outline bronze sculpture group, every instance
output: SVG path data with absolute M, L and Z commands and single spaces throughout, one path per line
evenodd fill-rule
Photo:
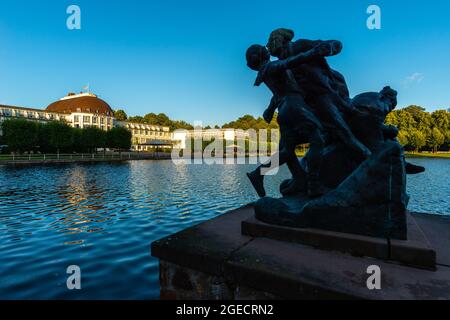
M 337 55 L 342 52 L 342 43 L 336 40 L 324 41 L 301 40 L 294 41 L 294 32 L 287 29 L 277 29 L 271 33 L 267 46 L 253 45 L 246 52 L 247 67 L 257 72 L 256 85 L 266 84 L 273 96 L 263 118 L 270 123 L 277 109 L 281 136 L 278 153 L 247 175 L 260 198 L 255 204 L 256 217 L 265 222 L 294 227 L 308 227 L 380 237 L 406 239 L 406 209 L 409 197 L 406 193 L 406 175 L 422 172 L 424 168 L 405 162 L 402 148 L 396 139 L 398 131 L 395 127 L 384 125 L 385 116 L 397 106 L 397 92 L 387 86 L 379 92 L 364 93 L 351 98 L 344 76 L 329 66 L 326 57 Z M 275 159 L 279 165 L 287 164 L 293 177 L 283 182 L 280 188 L 283 197 L 278 199 L 266 197 L 262 169 L 271 167 Z M 295 153 L 296 145 L 309 143 L 309 149 L 305 157 L 299 161 Z M 271 56 L 279 59 L 272 62 Z

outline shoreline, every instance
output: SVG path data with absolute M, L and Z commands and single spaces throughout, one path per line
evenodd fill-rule
M 110 162 L 120 162 L 134 160 L 171 160 L 171 153 L 138 153 L 134 154 L 130 153 L 125 153 L 119 156 L 118 154 L 112 155 L 111 154 L 105 155 L 97 154 L 93 155 L 91 154 L 85 155 L 81 154 L 63 155 L 59 159 L 56 154 L 46 155 L 47 157 L 39 155 L 20 155 L 14 157 L 10 155 L 0 155 L 0 165 L 37 165 L 54 164 L 77 163 L 87 163 Z M 450 153 L 413 153 L 405 152 L 405 158 L 411 158 L 450 159 Z M 296 156 L 300 158 L 305 156 L 305 153 L 300 152 L 296 152 Z M 247 156 L 244 158 L 251 158 L 254 156 Z
M 14 156 L 8 155 L 4 157 L 0 156 L 0 165 L 10 165 L 14 166 L 19 165 L 39 165 L 56 164 L 79 163 L 89 163 L 112 162 L 121 162 L 135 160 L 166 160 L 171 158 L 171 155 L 166 153 L 124 153 L 122 154 L 86 154 L 58 155 L 54 154 L 48 155 L 22 155 Z
M 419 153 L 409 152 L 405 152 L 405 156 L 409 158 L 433 158 L 446 159 L 450 159 L 450 153 Z

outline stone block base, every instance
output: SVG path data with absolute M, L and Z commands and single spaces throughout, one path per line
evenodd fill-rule
M 253 217 L 242 222 L 242 234 L 254 237 L 261 237 L 284 241 L 295 242 L 314 247 L 322 250 L 337 251 L 361 257 L 370 257 L 397 262 L 410 266 L 435 270 L 436 266 L 436 254 L 420 228 L 411 214 L 407 214 L 408 226 L 408 240 L 397 240 L 378 238 L 316 229 L 302 228 L 293 228 L 264 223 Z

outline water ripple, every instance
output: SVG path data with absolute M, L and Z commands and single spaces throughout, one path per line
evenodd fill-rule
M 150 242 L 255 200 L 255 195 L 245 175 L 255 165 L 197 165 L 193 166 L 175 165 L 168 161 L 132 161 L 125 163 L 101 164 L 90 164 L 18 168 L 0 167 L 0 295 L 1 299 L 150 299 L 159 297 L 158 261 L 150 256 Z M 426 166 L 428 170 L 426 174 L 408 177 L 408 191 L 411 195 L 410 209 L 417 211 L 450 214 L 449 202 L 450 188 L 448 182 L 450 161 L 435 159 L 413 159 L 412 162 Z M 82 272 L 82 291 L 69 291 L 66 287 L 66 267 L 73 264 L 80 265 Z M 267 190 L 269 195 L 278 196 L 278 186 L 283 179 L 288 177 L 287 169 L 283 168 L 278 175 L 267 177 Z

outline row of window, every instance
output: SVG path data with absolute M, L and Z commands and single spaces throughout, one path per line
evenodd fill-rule
M 83 128 L 92 127 L 97 127 L 103 130 L 105 129 L 105 125 L 101 124 L 101 125 L 94 124 L 90 124 L 88 125 L 84 124 Z M 81 128 L 80 124 L 76 123 L 74 125 L 75 128 Z
M 140 129 L 136 129 L 132 130 L 132 132 L 134 135 L 138 135 L 153 136 L 166 136 L 166 137 L 170 136 L 170 134 L 169 132 L 165 132 L 159 131 L 160 132 L 155 131 Z
M 48 113 L 31 111 L 22 110 L 8 109 L 0 109 L 0 115 L 2 116 L 17 117 L 23 117 L 31 119 L 52 120 L 61 120 L 65 119 L 65 117 L 61 115 L 56 115 L 52 113 Z
M 100 125 L 104 125 L 105 121 L 105 119 L 104 117 L 90 116 L 82 116 L 82 121 L 84 124 L 88 124 L 93 123 L 91 124 L 96 124 L 100 123 Z M 80 116 L 76 115 L 74 117 L 74 123 L 80 123 Z M 111 124 L 111 118 L 106 118 L 106 124 L 109 125 Z

